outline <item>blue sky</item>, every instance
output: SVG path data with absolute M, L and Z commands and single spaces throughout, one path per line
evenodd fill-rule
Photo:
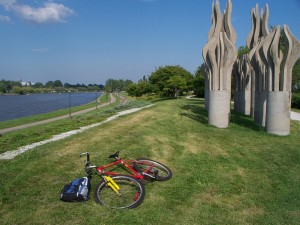
M 0 79 L 16 80 L 20 78 L 24 81 L 40 82 L 44 83 L 50 80 L 59 80 L 73 84 L 78 83 L 88 84 L 92 83 L 103 84 L 108 79 L 129 79 L 135 82 L 145 76 L 150 75 L 158 66 L 173 65 L 179 65 L 193 73 L 203 62 L 201 50 L 207 41 L 207 37 L 211 24 L 211 0 L 31 0 L 0 0 Z M 292 33 L 300 40 L 300 0 L 232 0 L 233 5 L 232 22 L 237 34 L 237 47 L 244 45 L 251 28 L 250 11 L 257 4 L 263 9 L 268 2 L 270 11 L 269 25 L 276 25 L 288 24 Z M 224 10 L 227 2 L 226 0 L 220 0 L 222 10 Z

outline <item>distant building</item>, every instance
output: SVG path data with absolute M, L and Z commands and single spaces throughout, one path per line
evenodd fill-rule
M 30 82 L 32 81 L 27 82 L 23 82 L 21 78 L 19 81 L 22 87 L 25 86 L 31 86 L 35 84 L 36 83 Z

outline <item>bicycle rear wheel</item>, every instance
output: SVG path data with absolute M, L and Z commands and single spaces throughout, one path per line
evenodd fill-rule
M 116 184 L 120 187 L 119 195 L 110 187 L 108 186 L 108 182 L 103 179 L 97 186 L 95 190 L 94 195 L 96 202 L 102 204 L 111 208 L 119 209 L 128 208 L 134 208 L 140 205 L 144 199 L 145 193 L 145 189 L 141 182 L 134 178 L 129 176 L 123 175 L 119 175 L 117 176 L 111 177 Z
M 161 163 L 158 162 L 150 159 L 142 158 L 136 159 L 136 162 L 133 163 L 133 167 L 136 171 L 145 175 L 146 178 L 148 173 L 149 177 L 153 177 L 154 180 L 159 181 L 164 181 L 168 180 L 172 178 L 172 173 L 170 169 L 166 166 Z

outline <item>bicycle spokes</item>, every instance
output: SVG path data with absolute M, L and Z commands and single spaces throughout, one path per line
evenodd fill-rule
M 137 180 L 129 176 L 121 175 L 113 177 L 103 176 L 104 179 L 99 183 L 95 191 L 95 197 L 96 201 L 102 204 L 112 208 L 134 208 L 138 206 L 143 200 L 145 195 L 145 190 L 143 185 Z

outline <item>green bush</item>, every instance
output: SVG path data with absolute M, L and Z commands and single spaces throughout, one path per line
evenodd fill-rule
M 292 108 L 296 108 L 300 109 L 300 93 L 293 93 L 292 96 L 292 100 L 291 104 Z

